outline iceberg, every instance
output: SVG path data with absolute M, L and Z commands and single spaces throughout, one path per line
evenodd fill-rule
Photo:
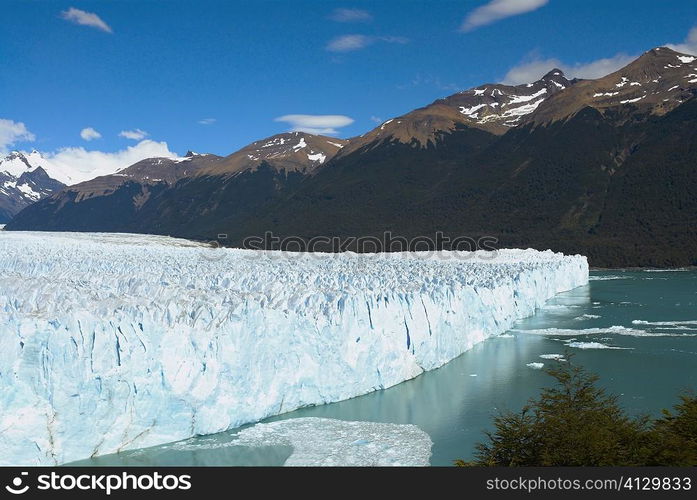
M 555 294 L 589 283 L 586 257 L 517 249 L 488 252 L 427 252 L 380 254 L 308 254 L 213 248 L 205 244 L 158 236 L 87 233 L 0 232 L 0 465 L 51 465 L 220 432 L 308 405 L 325 404 L 388 388 L 446 363 L 485 339 L 508 331 L 516 320 L 531 315 Z
M 428 466 L 431 453 L 432 442 L 430 436 L 415 425 L 352 421 L 345 421 L 325 418 L 305 417 L 257 424 L 232 435 L 232 440 L 223 443 L 215 442 L 210 444 L 202 443 L 200 439 L 191 442 L 185 441 L 162 447 L 171 449 L 193 451 L 203 449 L 244 446 L 253 448 L 275 446 L 288 446 L 293 450 L 283 466 L 334 466 L 382 466 Z

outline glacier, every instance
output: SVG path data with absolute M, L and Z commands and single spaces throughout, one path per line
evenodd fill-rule
M 89 233 L 0 232 L 0 450 L 0 465 L 52 465 L 219 432 L 308 405 L 329 403 L 387 388 L 447 363 L 479 342 L 510 329 L 516 320 L 531 315 L 555 294 L 589 283 L 586 257 L 531 250 L 373 254 L 308 254 L 213 248 L 205 244 L 159 236 Z

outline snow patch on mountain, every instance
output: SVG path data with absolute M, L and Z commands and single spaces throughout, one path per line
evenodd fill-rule
M 300 140 L 297 144 L 292 147 L 292 149 L 296 151 L 300 149 L 307 147 L 307 144 L 304 137 L 301 137 Z
M 307 156 L 309 160 L 314 162 L 318 161 L 321 165 L 326 160 L 327 156 L 324 154 L 320 152 L 321 153 L 314 153 L 307 154 Z

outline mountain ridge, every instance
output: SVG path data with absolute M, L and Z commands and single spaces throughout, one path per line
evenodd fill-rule
M 658 47 L 619 70 L 596 80 L 569 80 L 556 68 L 534 83 L 515 86 L 485 84 L 458 93 L 381 124 L 369 132 L 339 145 L 338 139 L 304 136 L 305 146 L 294 152 L 301 163 L 284 165 L 258 155 L 265 145 L 292 148 L 300 143 L 299 137 L 287 144 L 276 136 L 258 141 L 195 173 L 155 189 L 142 204 L 135 204 L 141 185 L 129 182 L 111 195 L 92 198 L 88 209 L 61 193 L 26 208 L 8 225 L 8 229 L 27 229 L 148 232 L 209 240 L 226 233 L 225 245 L 241 245 L 245 238 L 271 231 L 276 235 L 309 239 L 315 236 L 379 236 L 386 230 L 406 237 L 429 236 L 438 231 L 450 236 L 497 237 L 501 245 L 586 253 L 596 266 L 672 266 L 697 264 L 697 235 L 690 210 L 697 210 L 689 189 L 697 183 L 694 123 L 697 116 L 697 58 Z M 336 140 L 334 156 L 312 163 L 307 152 L 321 148 L 308 142 Z M 119 210 L 129 214 L 109 226 L 103 220 Z M 659 204 L 666 212 L 652 211 L 641 203 L 641 196 L 649 207 Z M 669 128 L 675 136 L 664 136 Z
M 35 161 L 38 154 L 35 150 L 28 155 L 15 150 L 0 159 L 0 223 L 6 223 L 24 208 L 35 202 L 51 195 L 61 190 L 64 184 L 50 177 L 40 163 Z

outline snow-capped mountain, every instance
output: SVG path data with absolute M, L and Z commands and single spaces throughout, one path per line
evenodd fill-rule
M 289 132 L 275 135 L 252 143 L 227 157 L 221 162 L 213 166 L 205 173 L 216 174 L 235 174 L 245 171 L 256 170 L 263 162 L 278 171 L 283 170 L 287 173 L 294 172 L 308 173 L 323 165 L 336 155 L 349 141 L 330 137 L 300 132 Z
M 36 219 L 39 228 L 48 224 L 62 230 L 98 230 L 140 232 L 151 232 L 150 224 L 157 220 L 158 231 L 167 232 L 207 214 L 227 213 L 233 219 L 257 209 L 279 194 L 292 191 L 300 181 L 327 164 L 348 141 L 301 132 L 291 132 L 276 135 L 253 143 L 224 158 L 214 155 L 189 152 L 184 158 L 149 158 L 115 173 L 70 186 L 49 200 L 47 205 L 37 208 Z M 210 238 L 206 225 L 201 225 L 200 238 Z M 133 226 L 135 220 L 143 229 Z
M 591 107 L 606 115 L 608 111 L 617 110 L 620 118 L 630 114 L 635 116 L 643 114 L 648 115 L 661 116 L 673 110 L 697 94 L 697 57 L 680 53 L 666 47 L 659 47 L 648 51 L 628 65 L 617 71 L 599 79 L 579 81 L 565 92 L 559 93 L 540 106 L 529 121 L 539 124 L 565 119 L 586 107 Z
M 60 191 L 65 185 L 49 176 L 43 166 L 43 159 L 39 153 L 33 150 L 30 154 L 14 151 L 0 159 L 0 224 L 8 221 L 17 213 L 27 206 L 41 199 Z
M 444 134 L 448 134 L 458 127 L 476 128 L 500 135 L 521 124 L 546 100 L 557 93 L 573 85 L 576 81 L 568 80 L 560 70 L 554 68 L 539 80 L 531 83 L 514 86 L 501 84 L 486 84 L 440 99 L 429 105 L 406 114 L 386 121 L 371 131 L 353 140 L 340 154 L 342 156 L 367 146 L 373 147 L 377 144 L 394 141 L 407 144 L 415 144 L 424 149 L 430 143 L 435 145 Z
M 616 72 L 594 80 L 570 80 L 555 68 L 536 82 L 520 85 L 485 84 L 455 94 L 385 122 L 362 136 L 346 141 L 300 133 L 283 134 L 258 141 L 171 184 L 158 184 L 157 192 L 138 183 L 126 183 L 110 196 L 96 196 L 85 205 L 68 190 L 26 208 L 5 229 L 27 229 L 146 232 L 209 240 L 225 233 L 227 244 L 238 245 L 249 236 L 273 231 L 276 236 L 379 235 L 388 229 L 398 235 L 433 235 L 437 230 L 454 236 L 496 236 L 500 245 L 584 253 L 598 266 L 670 266 L 697 265 L 697 231 L 694 225 L 697 183 L 697 57 L 662 47 L 651 50 Z

